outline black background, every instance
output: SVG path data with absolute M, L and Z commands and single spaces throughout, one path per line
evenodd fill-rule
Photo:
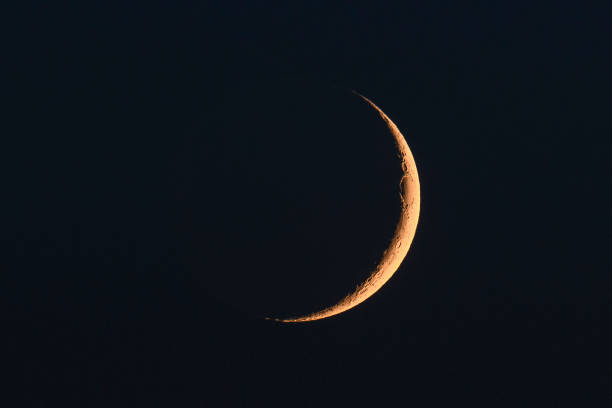
M 359 404 L 438 406 L 473 404 L 607 406 L 612 398 L 610 236 L 609 180 L 610 116 L 609 9 L 573 4 L 429 2 L 427 6 L 353 2 L 335 5 L 313 2 L 146 3 L 111 6 L 106 2 L 71 5 L 28 3 L 3 15 L 4 52 L 2 158 L 2 323 L 7 357 L 2 364 L 17 386 L 19 406 L 238 406 Z M 202 256 L 228 250 L 203 225 L 214 218 L 216 231 L 232 234 L 217 217 L 224 194 L 210 202 L 208 191 L 228 193 L 230 220 L 240 194 L 211 174 L 211 152 L 226 147 L 219 118 L 233 131 L 251 128 L 239 115 L 233 124 L 220 103 L 249 84 L 296 78 L 361 92 L 380 106 L 403 131 L 415 156 L 422 185 L 422 211 L 414 244 L 397 274 L 380 292 L 351 312 L 311 324 L 283 325 L 253 317 L 209 285 L 208 275 L 235 273 L 238 286 L 244 273 L 263 273 L 266 269 L 240 252 L 230 255 L 233 267 L 219 272 L 200 267 Z M 319 144 L 273 142 L 283 136 L 266 115 L 279 109 L 256 104 L 252 120 L 265 119 L 266 131 L 275 129 L 265 156 L 291 165 L 289 150 L 304 164 Z M 350 176 L 366 170 L 340 154 L 343 144 L 333 143 L 324 170 L 300 173 L 301 181 Z M 351 213 L 338 220 L 322 200 L 286 181 L 276 183 L 320 204 L 319 225 L 350 226 Z M 393 226 L 389 203 L 362 199 L 359 204 Z M 379 246 L 378 228 L 387 228 L 364 216 L 362 233 Z M 351 245 L 337 232 L 326 236 L 326 246 L 347 252 Z M 248 210 L 264 208 L 270 189 L 257 192 L 253 179 L 243 187 L 263 203 Z M 337 118 L 310 114 L 316 126 L 338 126 Z M 377 177 L 341 187 L 347 190 L 375 188 Z M 276 163 L 261 173 L 279 181 L 287 176 Z M 364 130 L 384 132 L 364 110 Z M 338 173 L 329 173 L 332 157 L 344 157 Z M 279 304 L 267 298 L 256 306 L 267 311 Z M 385 173 L 385 162 L 373 159 L 370 165 Z M 319 229 L 304 238 L 316 246 Z M 342 108 L 339 118 L 351 117 L 351 108 Z M 254 129 L 245 139 L 263 136 Z M 361 259 L 341 257 L 361 266 Z M 296 293 L 298 304 L 308 298 Z

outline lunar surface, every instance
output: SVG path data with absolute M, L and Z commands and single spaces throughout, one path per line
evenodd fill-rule
M 395 273 L 406 256 L 415 235 L 420 209 L 420 185 L 416 165 L 410 149 L 405 139 L 397 127 L 382 110 L 366 97 L 355 92 L 357 96 L 361 98 L 375 110 L 386 124 L 391 134 L 395 140 L 401 161 L 403 174 L 399 184 L 401 200 L 401 215 L 389 247 L 385 250 L 378 265 L 366 280 L 355 288 L 355 290 L 333 305 L 313 313 L 295 317 L 281 318 L 267 318 L 280 322 L 304 322 L 322 319 L 342 313 L 362 303 L 380 289 L 391 277 Z

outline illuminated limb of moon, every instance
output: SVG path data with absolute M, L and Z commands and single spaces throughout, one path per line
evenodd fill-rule
M 280 322 L 304 322 L 318 320 L 339 314 L 356 306 L 370 297 L 386 283 L 396 271 L 405 257 L 414 238 L 420 210 L 420 185 L 416 166 L 413 156 L 405 139 L 397 127 L 385 113 L 370 100 L 357 92 L 353 92 L 375 109 L 387 125 L 396 142 L 400 154 L 403 173 L 400 183 L 401 209 L 401 216 L 390 244 L 383 254 L 380 262 L 372 274 L 351 293 L 335 304 L 322 310 L 303 316 L 288 318 L 267 318 Z

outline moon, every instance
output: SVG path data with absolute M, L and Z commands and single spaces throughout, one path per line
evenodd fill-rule
M 391 134 L 394 138 L 399 152 L 403 173 L 400 181 L 401 215 L 389 247 L 385 250 L 378 265 L 367 279 L 337 303 L 322 310 L 301 316 L 285 318 L 267 318 L 267 319 L 285 323 L 314 321 L 340 314 L 358 305 L 366 300 L 379 290 L 394 274 L 407 254 L 415 234 L 420 210 L 420 185 L 416 165 L 411 151 L 404 137 L 397 127 L 385 113 L 369 99 L 353 90 L 353 93 L 362 99 L 374 109 L 386 124 Z

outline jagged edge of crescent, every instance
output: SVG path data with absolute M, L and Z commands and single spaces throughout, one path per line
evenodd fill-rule
M 420 210 L 420 185 L 416 165 L 411 151 L 404 137 L 397 127 L 385 113 L 369 99 L 355 91 L 351 91 L 356 95 L 361 98 L 377 111 L 381 118 L 385 121 L 395 140 L 398 148 L 402 164 L 403 174 L 400 184 L 401 210 L 401 216 L 390 244 L 383 254 L 381 261 L 371 275 L 352 292 L 335 304 L 322 310 L 304 316 L 285 318 L 266 318 L 266 319 L 284 323 L 313 321 L 336 315 L 346 311 L 358 305 L 366 300 L 381 288 L 397 270 L 407 254 L 415 234 Z

